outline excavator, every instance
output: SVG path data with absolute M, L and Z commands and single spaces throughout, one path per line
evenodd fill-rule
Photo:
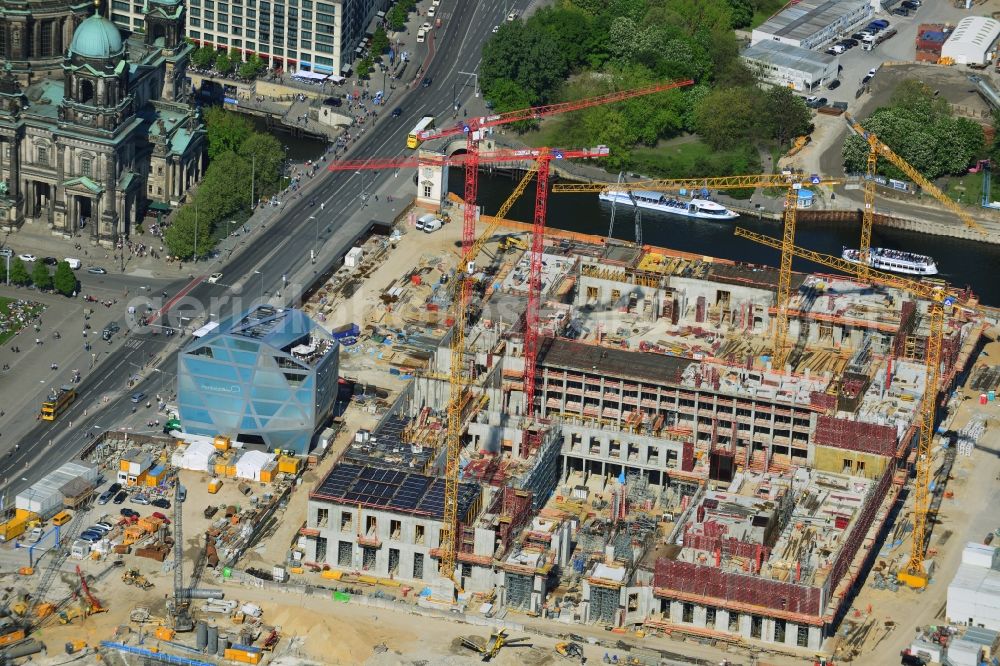
M 488 662 L 499 654 L 500 650 L 504 647 L 531 647 L 531 643 L 523 643 L 526 637 L 513 639 L 509 638 L 506 628 L 501 628 L 492 633 L 487 639 L 477 636 L 462 637 L 461 640 L 462 645 L 479 653 L 482 657 L 482 661 Z

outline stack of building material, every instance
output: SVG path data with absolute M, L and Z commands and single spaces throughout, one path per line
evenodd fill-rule
M 270 463 L 274 462 L 276 458 L 275 454 L 261 451 L 246 451 L 236 462 L 236 477 L 239 478 L 257 481 L 261 481 L 261 473 Z
M 950 26 L 939 24 L 921 24 L 918 28 L 915 44 L 915 57 L 916 61 L 936 62 L 940 59 L 942 48 L 952 30 Z

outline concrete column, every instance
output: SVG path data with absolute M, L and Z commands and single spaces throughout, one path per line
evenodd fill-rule
M 716 617 L 715 626 L 708 628 L 713 628 L 719 631 L 727 631 L 729 623 L 729 611 L 721 608 L 716 611 Z
M 694 606 L 693 623 L 695 626 L 702 627 L 706 627 L 707 611 L 706 606 L 699 605 Z
M 37 58 L 42 56 L 41 49 L 41 22 L 35 21 L 32 26 L 31 38 L 30 53 L 33 58 Z

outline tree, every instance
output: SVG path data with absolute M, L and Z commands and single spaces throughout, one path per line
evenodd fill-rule
M 65 261 L 61 261 L 57 265 L 53 283 L 56 290 L 60 293 L 66 296 L 72 296 L 78 289 L 78 281 L 69 263 Z
M 14 258 L 10 267 L 10 282 L 18 286 L 26 286 L 31 284 L 31 278 L 23 261 L 19 258 Z
M 403 30 L 406 24 L 408 12 L 404 8 L 401 2 L 393 6 L 387 15 L 387 19 L 390 29 L 396 32 Z
M 761 136 L 761 117 L 759 99 L 759 89 L 755 87 L 734 87 L 715 89 L 701 100 L 694 112 L 694 125 L 697 132 L 709 145 L 716 149 L 721 149 L 734 146 L 749 140 L 754 141 Z
M 390 43 L 385 31 L 383 27 L 378 27 L 372 38 L 371 47 L 371 52 L 376 55 L 381 55 L 388 51 Z
M 373 63 L 371 56 L 368 56 L 359 63 L 356 70 L 357 77 L 363 79 L 368 77 L 372 69 Z
M 234 63 L 228 54 L 224 53 L 220 53 L 217 57 L 214 64 L 216 70 L 221 74 L 228 74 L 234 67 Z
M 941 97 L 937 97 L 934 91 L 924 82 L 914 79 L 906 79 L 899 83 L 893 92 L 888 106 L 906 109 L 917 114 L 923 115 L 929 119 L 934 119 L 944 116 L 950 116 L 951 112 L 947 100 Z
M 271 134 L 254 132 L 240 147 L 239 155 L 244 163 L 251 162 L 253 167 L 255 184 L 255 198 L 259 200 L 261 196 L 268 196 L 280 189 L 282 168 L 285 155 L 281 142 Z
M 487 96 L 494 106 L 494 110 L 500 113 L 532 106 L 533 100 L 531 93 L 512 80 L 504 78 L 493 82 Z
M 47 266 L 43 261 L 37 260 L 34 265 L 31 277 L 32 282 L 39 290 L 46 291 L 52 289 L 52 278 Z
M 746 28 L 751 25 L 755 9 L 752 0 L 727 0 L 730 8 L 730 24 L 732 28 L 737 29 Z
M 777 141 L 779 145 L 784 145 L 794 137 L 806 134 L 811 130 L 811 114 L 801 97 L 793 93 L 791 89 L 786 87 L 776 86 L 769 89 L 765 94 L 763 114 L 768 136 Z
M 213 159 L 225 152 L 237 152 L 242 144 L 253 133 L 253 127 L 249 120 L 238 114 L 227 111 L 219 107 L 209 107 L 205 112 L 204 116 L 207 127 L 208 150 L 209 158 Z
M 202 46 L 192 54 L 191 58 L 196 67 L 203 69 L 211 67 L 214 63 L 217 56 L 217 53 L 215 49 L 209 46 Z
M 212 229 L 210 224 L 200 218 L 200 214 L 196 216 L 195 206 L 192 202 L 179 209 L 174 220 L 166 230 L 164 237 L 165 242 L 171 254 L 183 260 L 187 260 L 194 256 L 196 231 L 197 231 L 197 248 L 199 256 L 204 256 L 211 248 Z

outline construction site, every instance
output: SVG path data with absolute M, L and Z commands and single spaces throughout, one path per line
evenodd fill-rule
M 557 655 L 612 660 L 609 649 L 630 652 L 629 663 L 718 663 L 721 654 L 754 660 L 764 651 L 773 663 L 823 663 L 817 653 L 862 659 L 877 618 L 857 604 L 930 589 L 947 536 L 931 532 L 965 478 L 990 419 L 965 416 L 967 386 L 983 393 L 977 404 L 989 409 L 1000 371 L 978 361 L 995 332 L 996 313 L 979 305 L 974 294 L 939 281 L 913 280 L 795 246 L 798 192 L 833 182 L 795 172 L 710 179 L 709 188 L 770 187 L 789 192 L 780 239 L 736 228 L 736 235 L 781 251 L 777 269 L 544 228 L 548 192 L 604 192 L 617 184 L 549 182 L 552 159 L 602 157 L 608 149 L 478 151 L 485 128 L 671 89 L 681 82 L 467 121 L 470 125 L 431 130 L 416 158 L 334 162 L 333 169 L 414 168 L 429 182 L 393 222 L 369 236 L 305 291 L 302 308 L 276 313 L 323 328 L 321 354 L 336 355 L 339 383 L 325 395 L 323 422 L 293 441 L 313 440 L 306 450 L 263 450 L 231 437 L 187 434 L 176 420 L 160 436 L 111 429 L 89 444 L 83 455 L 16 497 L 13 517 L 0 526 L 0 556 L 17 577 L 7 589 L 7 616 L 0 642 L 9 658 L 40 658 L 42 628 L 82 661 L 98 654 L 110 663 L 271 663 L 295 666 L 420 656 L 430 661 L 506 656 L 502 663 L 545 663 Z M 493 162 L 519 165 L 526 173 L 495 216 L 480 215 L 474 199 L 478 165 Z M 443 175 L 455 160 L 466 167 L 466 195 L 430 209 L 423 200 L 446 191 Z M 532 184 L 536 188 L 534 224 L 510 222 L 505 215 Z M 642 189 L 670 192 L 707 181 L 648 181 Z M 456 636 L 456 621 L 488 628 L 489 636 Z M 865 133 L 873 154 L 906 165 L 874 137 Z M 793 273 L 792 257 L 808 259 L 823 271 Z M 861 228 L 861 257 L 871 248 L 871 214 Z M 417 222 L 439 214 L 444 226 L 421 234 Z M 536 638 L 534 648 L 507 634 L 523 629 Z

